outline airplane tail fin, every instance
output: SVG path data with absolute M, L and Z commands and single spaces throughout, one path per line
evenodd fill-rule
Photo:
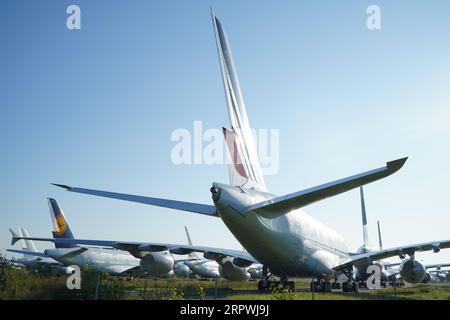
M 10 232 L 12 237 L 11 241 L 11 245 L 13 245 L 18 241 L 22 239 L 22 235 L 20 235 L 15 232 L 10 228 L 9 229 Z
M 380 223 L 381 222 L 377 221 L 378 235 L 379 245 L 379 249 L 382 250 L 383 250 L 382 238 L 381 234 Z
M 369 244 L 369 240 L 367 226 L 367 220 L 365 204 L 363 187 L 361 185 L 360 190 L 360 195 L 361 207 L 362 219 L 363 235 L 363 239 L 364 247 L 367 248 L 368 248 Z
M 193 245 L 192 242 L 189 232 L 186 226 L 185 225 L 185 229 L 187 240 L 189 245 L 191 246 Z M 188 254 L 188 259 L 193 260 L 197 260 L 199 259 L 196 253 L 194 252 L 190 252 L 192 253 Z
M 51 218 L 53 225 L 53 229 L 52 234 L 55 239 L 74 239 L 74 237 L 67 221 L 63 212 L 59 206 L 56 200 L 48 197 L 48 202 L 50 213 Z M 64 244 L 55 241 L 55 248 L 72 248 L 77 247 L 77 245 L 64 243 Z
M 229 167 L 230 183 L 234 185 L 242 186 L 248 188 L 254 188 L 262 191 L 266 190 L 265 184 L 263 178 L 252 132 L 249 124 L 245 107 L 239 83 L 226 33 L 220 22 L 211 9 L 211 13 L 222 74 L 229 116 L 231 124 L 231 129 L 223 129 L 225 139 L 227 144 L 230 163 Z
M 37 248 L 32 240 L 25 239 L 24 241 L 25 243 L 25 249 L 32 252 L 38 252 Z M 24 238 L 28 238 L 31 236 L 25 228 L 20 228 L 21 234 Z

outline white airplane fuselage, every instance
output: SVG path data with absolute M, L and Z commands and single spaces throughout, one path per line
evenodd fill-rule
M 222 220 L 240 243 L 252 256 L 264 265 L 268 266 L 273 274 L 281 276 L 310 276 L 328 278 L 335 276 L 332 268 L 338 264 L 339 260 L 349 256 L 347 247 L 342 237 L 334 231 L 300 210 L 294 210 L 287 213 L 283 212 L 264 216 L 244 209 L 251 205 L 266 200 L 276 198 L 273 194 L 218 183 L 214 183 L 213 187 L 217 188 L 218 192 L 217 196 L 213 196 L 214 203 Z
M 86 266 L 92 268 L 115 275 L 120 274 L 127 270 L 140 265 L 140 260 L 134 257 L 127 252 L 122 252 L 124 251 L 96 248 L 90 248 L 86 251 L 75 256 L 65 256 L 73 250 L 73 249 L 58 248 L 60 249 L 49 249 L 45 250 L 45 254 L 57 261 L 67 266 L 76 265 L 81 268 Z

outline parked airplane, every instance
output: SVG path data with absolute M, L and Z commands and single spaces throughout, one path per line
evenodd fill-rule
M 449 281 L 450 279 L 447 279 L 447 270 L 442 270 L 442 268 L 450 266 L 450 263 L 440 263 L 438 264 L 422 264 L 425 269 L 425 276 L 421 282 L 422 283 L 428 283 L 432 281 L 434 282 Z M 390 277 L 396 277 L 398 282 L 404 281 L 408 283 L 418 283 L 416 282 L 412 282 L 405 278 L 401 276 L 401 263 L 396 264 L 391 264 L 388 268 L 388 272 L 390 273 Z
M 397 263 L 390 263 L 386 261 L 374 261 L 356 266 L 354 275 L 356 281 L 360 281 L 360 285 L 364 286 L 366 280 L 371 274 L 367 274 L 367 267 L 370 265 L 377 265 L 380 269 L 382 286 L 385 286 L 388 281 L 399 274 L 401 269 L 403 268 L 403 262 Z M 367 219 L 364 195 L 363 187 L 360 187 L 360 194 L 363 230 L 363 236 L 364 244 L 356 252 L 360 254 L 362 253 L 378 251 L 383 249 L 380 224 L 378 220 L 377 223 L 379 248 L 369 245 L 369 238 L 367 228 Z M 439 268 L 450 266 L 447 264 L 422 264 L 426 271 L 424 279 L 420 282 L 427 283 L 435 279 L 429 269 Z M 407 277 L 401 279 L 409 283 L 418 283 L 416 279 L 408 277 L 407 273 Z
M 262 269 L 262 265 L 253 265 L 250 267 L 239 267 L 234 265 L 231 258 L 219 260 L 220 264 L 214 260 L 202 259 L 198 257 L 195 253 L 191 253 L 193 256 L 188 260 L 184 262 L 193 272 L 204 278 L 223 278 L 234 281 L 240 281 L 249 280 L 253 276 L 255 277 L 259 275 L 258 270 Z M 185 226 L 185 230 L 189 245 L 193 245 L 188 229 Z
M 31 256 L 37 256 L 40 258 L 50 258 L 66 266 L 76 265 L 80 267 L 89 266 L 97 268 L 103 272 L 107 272 L 111 274 L 121 274 L 125 272 L 130 271 L 139 267 L 141 260 L 131 256 L 129 252 L 118 250 L 114 250 L 110 248 L 93 248 L 81 247 L 75 244 L 70 244 L 55 242 L 55 249 L 46 249 L 43 253 L 37 252 L 35 246 L 31 244 L 30 240 L 26 240 L 29 251 L 21 251 L 10 249 L 7 251 L 16 252 L 21 252 Z M 48 202 L 53 228 L 52 234 L 55 239 L 74 239 L 72 232 L 63 212 L 59 206 L 56 200 L 49 198 Z M 10 230 L 13 237 L 18 237 L 11 229 Z M 171 268 L 167 272 L 164 268 L 166 274 Z
M 23 240 L 25 245 L 22 250 L 8 249 L 6 250 L 9 252 L 21 254 L 24 256 L 21 258 L 14 259 L 14 263 L 29 267 L 40 268 L 47 265 L 58 272 L 69 274 L 73 272 L 73 268 L 64 265 L 50 258 L 43 253 L 38 251 L 33 241 L 31 240 Z M 19 234 L 23 237 L 30 237 L 30 236 L 27 230 L 23 228 L 19 228 Z
M 383 249 L 380 226 L 379 220 L 377 222 L 379 247 L 377 248 L 374 246 L 370 245 L 368 232 L 367 227 L 367 218 L 363 187 L 360 187 L 360 197 L 362 218 L 363 234 L 363 245 L 356 250 L 357 254 L 362 254 L 366 253 L 379 251 Z M 380 270 L 381 282 L 383 287 L 388 281 L 389 276 L 391 275 L 387 268 L 388 265 L 387 262 L 381 261 L 366 261 L 368 262 L 359 264 L 354 267 L 354 275 L 355 281 L 359 282 L 359 286 L 365 286 L 367 280 L 371 273 L 367 273 L 367 269 L 370 265 L 374 265 L 378 266 Z
M 190 255 L 190 259 L 189 259 L 183 263 L 195 274 L 202 278 L 211 279 L 220 278 L 221 276 L 219 268 L 219 264 L 214 260 L 202 259 L 197 256 L 195 252 L 191 252 Z M 188 244 L 191 246 L 193 245 L 189 232 L 185 225 L 185 230 Z
M 201 214 L 221 219 L 247 252 L 217 248 L 161 243 L 149 243 L 118 241 L 84 240 L 80 239 L 64 240 L 65 243 L 89 244 L 130 250 L 136 253 L 168 250 L 173 253 L 186 254 L 194 251 L 203 252 L 205 258 L 220 261 L 232 258 L 232 265 L 239 267 L 247 267 L 254 263 L 260 263 L 264 265 L 263 271 L 264 279 L 259 282 L 259 289 L 265 289 L 272 285 L 272 275 L 280 276 L 282 286 L 293 287 L 293 281 L 288 281 L 288 277 L 312 277 L 329 281 L 344 273 L 349 281 L 343 289 L 352 287 L 353 268 L 358 265 L 395 256 L 406 258 L 402 264 L 401 276 L 421 282 L 425 276 L 425 267 L 415 259 L 415 252 L 431 250 L 435 252 L 450 247 L 450 240 L 436 241 L 362 253 L 350 253 L 342 237 L 336 232 L 300 210 L 310 204 L 384 178 L 396 172 L 405 164 L 406 158 L 389 162 L 383 167 L 293 193 L 280 196 L 268 193 L 263 179 L 232 56 L 226 33 L 219 19 L 212 12 L 212 17 L 229 115 L 231 122 L 231 129 L 222 128 L 232 162 L 229 168 L 230 184 L 214 182 L 210 190 L 214 205 L 209 205 L 81 188 L 55 184 L 69 191 L 147 204 Z M 40 239 L 47 241 L 61 241 L 47 238 Z

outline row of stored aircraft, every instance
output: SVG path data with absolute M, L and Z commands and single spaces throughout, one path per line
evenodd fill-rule
M 327 290 L 338 284 L 338 280 L 345 279 L 344 290 L 355 289 L 355 280 L 368 278 L 367 268 L 373 264 L 386 269 L 382 260 L 398 256 L 402 261 L 397 270 L 402 278 L 411 283 L 421 283 L 426 277 L 426 267 L 416 259 L 415 252 L 426 251 L 436 252 L 450 247 L 450 240 L 441 240 L 415 244 L 409 244 L 388 249 L 368 247 L 367 236 L 361 249 L 356 252 L 350 252 L 342 236 L 329 227 L 302 211 L 303 207 L 390 176 L 402 168 L 408 158 L 387 162 L 385 166 L 299 191 L 278 196 L 268 192 L 263 177 L 245 107 L 227 35 L 220 21 L 211 10 L 213 26 L 230 122 L 230 128 L 222 128 L 230 160 L 229 171 L 230 183 L 213 182 L 210 189 L 212 205 L 82 188 L 59 184 L 54 184 L 71 192 L 110 198 L 183 211 L 220 219 L 246 251 L 182 244 L 65 238 L 36 238 L 15 236 L 14 240 L 24 239 L 54 242 L 72 249 L 77 245 L 78 250 L 84 250 L 85 246 L 101 246 L 126 251 L 142 261 L 165 260 L 173 254 L 187 255 L 196 252 L 203 253 L 204 259 L 216 261 L 220 266 L 227 266 L 233 271 L 239 272 L 255 265 L 262 265 L 262 279 L 258 282 L 259 289 L 265 289 L 275 284 L 275 276 L 281 278 L 276 283 L 284 287 L 294 288 L 290 277 L 309 277 L 315 279 L 312 283 L 312 289 Z
M 174 276 L 186 278 L 196 275 L 202 278 L 223 278 L 234 281 L 247 280 L 252 277 L 257 277 L 261 272 L 261 266 L 257 265 L 250 268 L 240 268 L 236 270 L 230 266 L 230 263 L 219 264 L 213 260 L 202 259 L 193 253 L 189 255 L 187 259 L 176 259 L 169 251 L 141 253 L 136 255 L 125 250 L 119 250 L 108 247 L 81 246 L 77 244 L 54 241 L 55 248 L 39 252 L 25 229 L 19 228 L 19 235 L 10 229 L 13 239 L 13 243 L 24 238 L 25 246 L 23 250 L 9 249 L 7 251 L 24 255 L 24 258 L 18 259 L 14 262 L 24 265 L 31 266 L 37 263 L 53 266 L 67 273 L 72 271 L 71 266 L 88 267 L 114 275 L 128 275 L 132 276 L 143 272 L 150 276 L 162 278 L 169 278 Z M 48 203 L 53 229 L 52 234 L 54 239 L 74 239 L 72 231 L 64 213 L 55 199 L 49 198 Z M 188 230 L 185 226 L 188 243 L 192 246 L 192 241 Z
M 212 279 L 220 277 L 237 281 L 261 278 L 262 269 L 260 265 L 247 268 L 234 268 L 229 261 L 222 265 L 213 260 L 199 258 L 195 252 L 188 255 L 188 259 L 176 260 L 171 255 L 165 259 L 155 259 L 155 255 L 151 255 L 145 259 L 135 258 L 127 252 L 109 248 L 81 247 L 77 245 L 65 245 L 55 242 L 55 249 L 48 249 L 43 252 L 39 252 L 30 237 L 27 230 L 20 228 L 18 235 L 10 229 L 13 239 L 25 238 L 23 250 L 10 249 L 6 251 L 22 254 L 24 258 L 14 259 L 16 264 L 34 267 L 45 265 L 54 268 L 57 272 L 70 273 L 74 270 L 70 266 L 88 267 L 115 275 L 132 275 L 144 273 L 151 276 L 163 278 L 169 278 L 175 276 L 183 278 L 191 278 L 195 276 Z M 74 239 L 70 226 L 62 210 L 55 199 L 48 198 L 48 202 L 53 229 L 52 233 L 54 238 Z M 426 276 L 423 282 L 436 281 L 447 281 L 447 271 L 441 268 L 450 266 L 449 264 L 433 264 L 431 265 L 424 265 L 427 271 Z M 363 190 L 361 186 L 360 191 L 363 232 L 363 244 L 357 252 L 366 252 L 376 250 L 369 243 L 369 238 L 367 230 L 367 218 Z M 381 280 L 384 285 L 399 273 L 399 263 L 386 263 L 378 262 L 382 276 Z M 355 274 L 355 280 L 359 282 L 359 287 L 364 286 L 365 275 Z M 379 250 L 382 250 L 382 243 L 380 225 L 378 221 Z M 193 245 L 187 226 L 185 228 L 188 244 Z

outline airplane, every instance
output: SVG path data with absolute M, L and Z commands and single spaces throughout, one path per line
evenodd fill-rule
M 188 260 L 183 263 L 188 266 L 191 271 L 203 278 L 211 279 L 222 278 L 233 281 L 243 281 L 255 278 L 260 274 L 262 266 L 260 265 L 253 265 L 250 267 L 239 267 L 233 266 L 232 259 L 230 258 L 219 260 L 220 264 L 216 260 L 200 259 L 195 253 L 191 253 L 193 256 Z M 189 245 L 193 246 L 189 231 L 185 225 L 185 230 Z
M 8 249 L 9 252 L 22 253 L 28 256 L 36 256 L 40 259 L 51 259 L 56 261 L 65 266 L 69 266 L 76 265 L 80 267 L 88 266 L 89 267 L 94 267 L 103 272 L 107 272 L 114 275 L 118 275 L 137 268 L 140 264 L 140 260 L 130 255 L 130 253 L 117 250 L 113 250 L 109 248 L 95 248 L 81 247 L 75 244 L 63 244 L 55 241 L 55 249 L 46 249 L 43 253 L 37 251 L 36 247 L 32 244 L 30 240 L 25 239 L 28 250 L 20 250 Z M 55 199 L 48 198 L 48 202 L 53 228 L 52 235 L 58 239 L 74 239 L 73 234 L 63 212 Z M 18 236 L 14 231 L 10 229 L 13 238 Z M 22 233 L 29 238 L 27 232 L 22 230 Z
M 221 276 L 219 268 L 219 264 L 215 260 L 201 259 L 197 256 L 195 252 L 192 252 L 189 260 L 185 261 L 184 264 L 186 266 L 195 274 L 201 277 L 207 279 L 213 279 L 220 278 Z M 188 244 L 192 246 L 192 241 L 188 230 L 185 225 L 185 230 Z
M 429 273 L 431 278 L 430 281 L 439 282 L 449 282 L 450 280 L 450 270 L 447 269 L 442 271 L 441 266 L 440 266 L 435 269 L 437 270 L 432 270 L 427 273 Z M 450 266 L 450 265 L 447 264 L 446 267 Z
M 354 267 L 354 273 L 353 275 L 355 280 L 359 285 L 360 287 L 364 287 L 368 278 L 371 274 L 367 272 L 367 268 L 371 265 L 377 265 L 380 270 L 381 282 L 381 286 L 385 286 L 389 279 L 391 273 L 387 268 L 393 265 L 384 261 L 369 261 L 366 263 L 362 263 Z M 370 245 L 368 232 L 367 227 L 367 217 L 364 194 L 364 190 L 362 186 L 359 188 L 360 194 L 360 199 L 362 219 L 363 233 L 363 245 L 358 248 L 356 252 L 357 254 L 361 254 L 383 250 L 383 246 L 382 241 L 380 225 L 379 221 L 377 221 L 378 239 L 379 245 L 377 249 L 375 246 Z
M 403 259 L 401 275 L 421 283 L 426 272 L 422 264 L 415 259 L 415 253 L 421 251 L 439 251 L 450 247 L 450 240 L 435 241 L 361 253 L 350 253 L 342 236 L 330 228 L 302 211 L 305 206 L 348 191 L 392 175 L 402 168 L 407 158 L 387 162 L 385 166 L 338 180 L 280 196 L 269 193 L 265 185 L 257 155 L 227 35 L 221 23 L 211 9 L 211 13 L 231 128 L 222 128 L 231 161 L 229 168 L 230 183 L 213 182 L 210 189 L 213 205 L 203 204 L 75 187 L 62 184 L 53 184 L 71 192 L 99 196 L 190 212 L 221 219 L 234 236 L 247 252 L 218 248 L 164 243 L 134 242 L 109 240 L 34 238 L 43 241 L 62 241 L 66 243 L 87 244 L 129 249 L 135 252 L 156 252 L 166 250 L 173 253 L 186 254 L 194 251 L 202 252 L 205 258 L 220 261 L 231 258 L 232 267 L 247 267 L 255 263 L 261 263 L 263 267 L 263 279 L 258 282 L 258 289 L 265 290 L 274 284 L 274 276 L 280 277 L 280 286 L 292 289 L 295 284 L 288 277 L 313 277 L 312 288 L 329 290 L 331 281 L 344 274 L 349 281 L 342 286 L 344 291 L 354 290 L 353 267 L 396 256 Z M 322 286 L 319 281 L 325 281 L 326 285 Z
M 13 262 L 20 265 L 34 268 L 39 269 L 43 266 L 48 266 L 55 270 L 62 273 L 67 274 L 73 273 L 73 268 L 64 265 L 50 258 L 43 253 L 38 251 L 37 248 L 32 240 L 23 240 L 25 245 L 22 250 L 8 249 L 6 250 L 9 252 L 21 254 L 24 256 L 21 258 L 14 258 Z M 30 236 L 27 230 L 23 228 L 19 228 L 19 234 L 23 237 L 30 237 Z
M 364 287 L 367 279 L 370 275 L 366 271 L 368 266 L 371 264 L 377 265 L 380 269 L 381 275 L 381 286 L 385 287 L 387 283 L 399 274 L 402 267 L 402 262 L 398 263 L 392 263 L 384 261 L 376 261 L 368 264 L 361 264 L 355 267 L 354 276 L 356 281 L 359 281 L 360 287 Z M 383 249 L 381 233 L 380 222 L 377 220 L 377 225 L 379 245 L 378 250 L 376 247 L 369 244 L 369 238 L 367 228 L 367 219 L 363 187 L 360 187 L 360 195 L 363 230 L 363 245 L 357 249 L 357 253 L 362 254 L 360 253 L 372 252 Z M 439 268 L 450 266 L 449 264 L 444 264 L 422 264 L 426 271 L 426 273 L 422 283 L 427 283 L 433 280 L 433 276 L 429 269 Z M 413 279 L 406 279 L 400 278 L 410 283 L 417 283 L 417 281 Z
M 450 276 L 447 274 L 448 270 L 442 270 L 442 268 L 450 266 L 450 263 L 439 263 L 435 264 L 422 264 L 426 271 L 424 279 L 420 283 L 439 282 L 450 281 Z M 392 264 L 388 267 L 388 271 L 391 277 L 395 277 L 400 284 L 404 281 L 408 283 L 412 283 L 406 279 L 403 278 L 400 273 L 401 269 L 400 270 L 401 263 Z M 429 270 L 434 269 L 436 270 Z

